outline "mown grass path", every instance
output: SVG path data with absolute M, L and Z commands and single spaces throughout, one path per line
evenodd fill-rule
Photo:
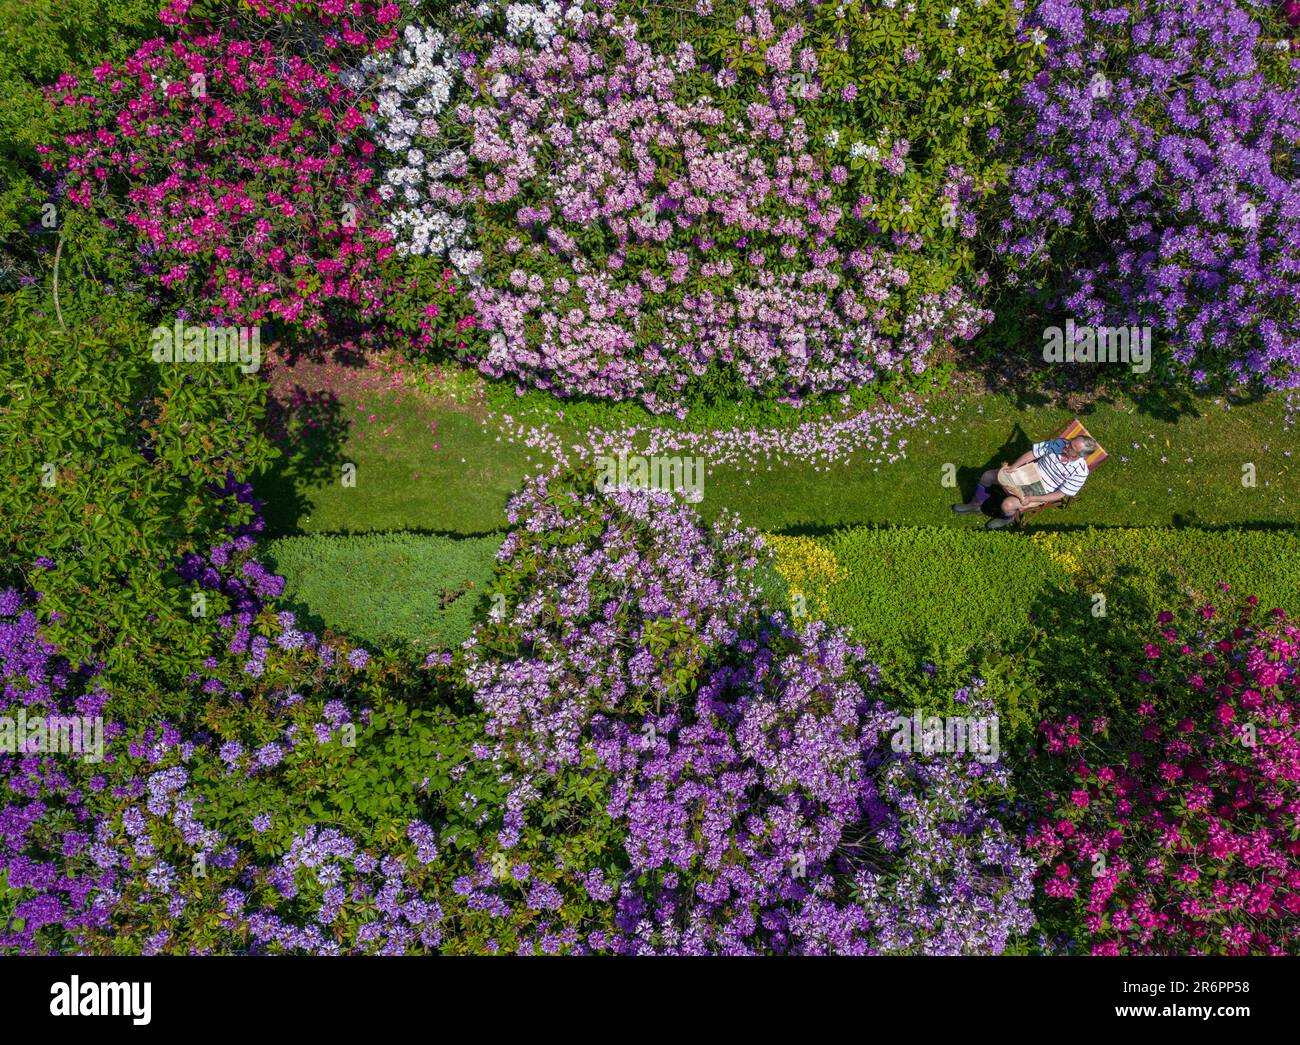
M 896 430 L 884 448 L 835 464 L 750 457 L 742 464 L 711 464 L 699 509 L 709 519 L 728 509 L 766 533 L 813 537 L 838 562 L 842 577 L 808 592 L 813 609 L 850 624 L 872 642 L 916 640 L 938 647 L 1020 635 L 1028 605 L 1047 590 L 1126 591 L 1137 583 L 1144 603 L 1158 601 L 1149 585 L 1209 587 L 1218 579 L 1259 588 L 1279 605 L 1297 604 L 1295 543 L 1300 514 L 1300 445 L 1283 396 L 1238 406 L 1207 399 L 1175 421 L 1151 418 L 1126 401 L 1100 401 L 1081 416 L 1112 454 L 1068 510 L 1042 513 L 1019 535 L 980 533 L 981 518 L 952 515 L 950 505 L 967 496 L 984 468 L 1018 455 L 1032 440 L 1053 435 L 1074 415 L 1069 409 L 1019 406 L 1006 396 L 945 393 L 927 403 L 933 420 Z M 269 501 L 272 566 L 288 578 L 287 596 L 308 619 L 342 629 L 359 640 L 429 649 L 459 645 L 488 601 L 495 550 L 508 525 L 504 507 L 525 476 L 554 462 L 547 450 L 528 446 L 465 385 L 431 395 L 412 389 L 406 376 L 309 365 L 277 384 L 285 456 L 258 489 Z M 573 417 L 600 418 L 600 411 L 548 409 L 523 413 L 565 447 L 586 443 Z M 343 465 L 355 465 L 355 486 L 343 483 Z M 1279 531 L 1241 536 L 1235 530 Z
M 258 489 L 268 501 L 272 533 L 354 533 L 399 530 L 476 536 L 506 528 L 505 503 L 526 475 L 551 463 L 547 453 L 511 441 L 482 410 L 463 402 L 429 396 L 402 386 L 352 384 L 327 393 L 312 391 L 286 439 L 287 456 Z M 1285 396 L 1239 405 L 1208 399 L 1177 420 L 1152 419 L 1126 400 L 1098 402 L 1081 416 L 1111 454 L 1070 509 L 1044 512 L 1034 522 L 1036 527 L 1284 525 L 1300 524 L 1300 428 L 1288 426 Z M 738 465 L 707 464 L 700 512 L 710 518 L 729 508 L 751 525 L 772 532 L 822 532 L 855 524 L 977 526 L 976 520 L 951 515 L 950 505 L 968 496 L 984 468 L 1015 457 L 1034 440 L 1054 435 L 1073 415 L 1071 410 L 1051 407 L 1021 408 L 1002 395 L 967 398 L 940 394 L 928 404 L 939 422 L 900 431 L 904 442 L 894 463 L 862 454 L 846 463 L 818 464 L 760 459 Z M 552 430 L 566 445 L 581 441 L 583 433 L 558 421 Z M 355 486 L 345 485 L 343 465 L 355 464 Z

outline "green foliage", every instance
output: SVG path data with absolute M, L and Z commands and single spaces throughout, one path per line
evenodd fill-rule
M 227 537 L 227 527 L 250 521 L 251 507 L 213 493 L 230 475 L 240 481 L 274 453 L 256 431 L 262 408 L 259 384 L 234 366 L 161 366 L 151 360 L 146 322 L 106 302 L 102 317 L 62 332 L 53 318 L 39 310 L 34 292 L 24 290 L 4 304 L 1 361 L 0 440 L 6 448 L 6 473 L 0 487 L 0 540 L 7 549 L 5 581 L 39 589 L 48 637 L 76 661 L 105 660 L 107 685 L 151 706 L 161 699 L 155 689 L 190 668 L 204 646 L 204 630 L 191 619 L 191 586 L 176 576 L 174 566 L 182 552 L 202 551 Z M 224 613 L 224 597 L 209 592 L 207 614 Z M 35 566 L 41 556 L 55 561 L 47 570 Z
M 421 706 L 417 687 L 408 681 L 396 687 L 391 678 L 385 692 L 378 695 L 365 722 L 338 730 L 325 743 L 310 739 L 292 748 L 272 772 L 232 773 L 216 756 L 220 742 L 202 751 L 191 766 L 192 778 L 204 796 L 204 823 L 234 836 L 253 839 L 268 856 L 289 845 L 295 833 L 311 824 L 335 827 L 350 834 L 391 843 L 413 818 L 437 817 L 441 796 L 453 790 L 452 770 L 469 761 L 469 747 L 481 737 L 481 724 L 473 717 L 460 718 L 446 706 Z M 318 693 L 284 715 L 263 694 L 237 705 L 221 698 L 210 703 L 204 721 L 221 743 L 235 741 L 249 751 L 280 740 L 285 726 L 296 725 L 304 737 L 321 720 L 324 693 Z M 268 814 L 273 826 L 262 836 L 249 831 L 254 816 Z
M 451 925 L 444 937 L 443 954 L 474 955 L 515 953 L 523 940 L 534 940 L 546 912 L 534 910 L 524 900 L 533 882 L 547 882 L 565 891 L 565 900 L 556 917 L 566 926 L 611 930 L 614 905 L 593 899 L 586 891 L 567 888 L 577 870 L 602 870 L 606 881 L 618 881 L 626 872 L 623 828 L 607 813 L 610 796 L 609 777 L 592 752 L 586 752 L 581 766 L 561 769 L 540 791 L 515 844 L 508 852 L 500 847 L 496 820 L 484 822 L 482 801 L 449 807 L 440 838 L 457 859 L 460 872 L 473 872 L 481 889 L 484 879 L 496 878 L 495 892 L 509 903 L 505 917 L 477 908 L 455 889 L 447 889 L 441 898 Z M 466 794 L 485 795 L 495 793 L 493 809 L 503 809 L 509 787 L 500 780 L 501 769 L 489 762 L 470 762 L 461 787 Z
M 1123 699 L 1111 677 L 1114 668 L 1141 657 L 1136 635 L 1144 635 L 1159 610 L 1192 599 L 1213 601 L 1221 582 L 1237 593 L 1258 595 L 1261 605 L 1300 613 L 1300 535 L 1290 531 L 1226 531 L 1139 529 L 1092 529 L 1063 533 L 1005 534 L 937 528 L 861 528 L 840 531 L 817 542 L 834 557 L 815 584 L 807 582 L 807 550 L 793 542 L 776 540 L 777 566 L 794 590 L 801 579 L 811 614 L 849 625 L 882 668 L 901 705 L 934 708 L 934 694 L 950 694 L 975 672 L 990 684 L 989 692 L 1012 730 L 1031 726 L 1045 706 L 1077 707 L 1089 700 L 1101 709 Z
M 821 82 L 821 93 L 798 100 L 799 116 L 806 121 L 813 147 L 828 163 L 848 167 L 850 187 L 872 201 L 867 213 L 884 234 L 920 234 L 927 246 L 905 255 L 914 293 L 945 291 L 955 278 L 975 272 L 975 251 L 956 214 L 945 215 L 944 187 L 959 167 L 975 196 L 986 196 L 1006 182 L 1009 165 L 994 156 L 988 131 L 1003 124 L 1011 106 L 1038 66 L 1038 46 L 1016 39 L 1018 13 L 1008 0 L 963 7 L 956 22 L 949 20 L 950 0 L 929 0 L 887 7 L 854 3 L 799 5 L 789 15 L 772 7 L 775 36 L 770 42 L 740 31 L 736 22 L 752 12 L 747 2 L 728 0 L 716 4 L 713 15 L 676 28 L 708 60 L 741 72 L 737 86 L 718 93 L 737 110 L 752 99 L 746 90 L 750 76 L 770 70 L 765 54 L 789 26 L 800 21 L 811 28 L 795 49 L 811 45 L 817 56 L 816 73 L 805 78 Z M 900 139 L 911 143 L 902 175 L 890 174 L 877 159 L 850 155 L 853 142 L 876 147 L 884 157 Z
M 29 238 L 26 230 L 41 219 L 41 205 L 51 201 L 49 180 L 40 173 L 36 148 L 57 141 L 67 130 L 68 114 L 47 104 L 42 90 L 66 74 L 85 76 L 93 66 L 125 57 L 145 38 L 164 34 L 157 16 L 159 0 L 0 0 L 0 96 L 5 100 L 0 109 L 0 291 L 11 290 L 20 271 L 29 270 L 38 242 L 54 238 L 45 232 Z M 53 244 L 40 244 L 46 254 L 53 251 Z
M 469 634 L 473 621 L 486 610 L 500 537 L 459 538 L 403 533 L 356 536 L 322 535 L 282 538 L 270 542 L 265 553 L 269 565 L 286 578 L 285 603 L 301 610 L 299 617 L 310 624 L 318 620 L 359 640 L 378 645 L 395 644 L 412 646 L 424 651 L 457 647 Z

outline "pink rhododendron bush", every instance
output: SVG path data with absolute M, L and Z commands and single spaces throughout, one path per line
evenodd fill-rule
M 627 4 L 591 0 L 538 5 L 485 3 L 455 7 L 444 31 L 412 26 L 394 51 L 366 59 L 363 73 L 378 85 L 377 135 L 390 160 L 381 188 L 398 251 L 445 256 L 469 276 L 487 345 L 474 356 L 484 373 L 566 395 L 640 399 L 654 410 L 680 409 L 683 394 L 767 394 L 793 401 L 925 370 L 934 348 L 974 336 L 988 318 L 972 295 L 977 277 L 966 241 L 975 235 L 974 203 L 1001 174 L 980 166 L 987 125 L 1010 99 L 1031 47 L 1015 39 L 998 4 L 936 34 L 937 11 L 880 11 L 899 35 L 881 44 L 858 13 L 851 24 L 833 5 L 753 4 L 697 9 L 719 36 L 739 41 L 723 63 L 706 61 L 687 40 L 669 49 L 648 40 Z M 924 119 L 954 74 L 949 66 L 933 84 L 927 66 L 972 61 L 978 39 L 983 63 L 970 69 L 978 116 L 943 128 Z M 917 84 L 918 98 L 895 110 L 895 130 L 876 125 L 869 102 L 890 79 Z M 886 78 L 858 96 L 850 43 Z M 919 157 L 907 123 L 928 137 Z M 822 33 L 843 30 L 828 48 Z
M 1208 604 L 1180 621 L 1167 611 L 1146 650 L 1149 666 L 1134 682 L 1132 722 L 1068 714 L 1042 723 L 1038 772 L 1043 773 L 1042 816 L 1027 841 L 1040 863 L 1046 925 L 1060 929 L 1061 940 L 1098 954 L 1295 954 L 1300 940 L 1300 844 L 1295 833 L 1300 800 L 1300 631 L 1277 609 L 1261 620 L 1250 612 L 1224 618 Z

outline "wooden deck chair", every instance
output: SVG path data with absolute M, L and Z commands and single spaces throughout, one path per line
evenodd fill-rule
M 1059 434 L 1060 438 L 1070 439 L 1080 436 L 1093 438 L 1081 421 L 1076 416 Z M 1108 458 L 1108 454 L 1098 441 L 1096 450 L 1087 456 L 1086 461 L 1090 475 Z M 1037 514 L 1050 505 L 1040 504 L 1019 510 L 1013 517 L 1013 525 L 1017 525 L 1024 519 Z M 1068 496 L 1055 502 L 1051 505 L 1058 508 L 1067 508 L 1075 499 Z

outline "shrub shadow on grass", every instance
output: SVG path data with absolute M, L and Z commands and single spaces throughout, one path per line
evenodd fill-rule
M 857 530 L 902 531 L 924 529 L 945 529 L 966 527 L 974 531 L 980 529 L 957 518 L 952 525 L 919 526 L 913 523 L 864 523 L 830 524 L 806 522 L 766 531 L 778 536 L 824 538 L 846 531 Z M 1035 519 L 1001 532 L 1004 539 L 1011 540 L 1026 538 L 1034 533 L 1080 533 L 1090 531 L 1161 530 L 1166 527 L 1112 523 L 1052 523 L 1040 522 Z M 1300 533 L 1300 522 L 1292 523 L 1265 521 L 1213 524 L 1199 523 L 1193 513 L 1175 516 L 1174 529 L 1227 534 L 1244 531 L 1255 532 Z
M 1161 605 L 1154 605 L 1149 593 L 1131 583 L 1141 572 L 1125 566 L 1105 583 L 1105 603 L 1099 605 L 1094 593 L 1079 588 L 1046 586 L 1037 593 L 1029 607 L 1030 632 L 1027 640 L 1016 651 L 1003 644 L 1007 679 L 1022 691 L 1018 703 L 1033 718 L 1006 738 L 1007 762 L 1017 778 L 1017 791 L 1024 791 L 1025 776 L 1032 773 L 1038 722 L 1067 713 L 1078 714 L 1086 733 L 1091 720 L 1104 715 L 1113 721 L 1135 715 L 1142 695 L 1134 688 L 1145 660 L 1144 646 L 1155 625 L 1158 611 L 1178 598 L 1178 583 L 1172 572 L 1162 578 L 1161 591 L 1167 594 Z
M 958 487 L 962 494 L 964 503 L 969 503 L 974 495 L 980 479 L 986 471 L 999 469 L 1003 462 L 1011 463 L 1034 444 L 1018 421 L 1013 427 L 999 449 L 990 456 L 982 466 L 975 467 L 965 466 L 957 469 Z M 1001 499 L 995 488 L 983 506 L 983 514 L 990 516 L 995 514 L 995 506 Z
M 344 418 L 341 404 L 333 394 L 325 391 L 309 391 L 293 385 L 279 393 L 268 392 L 266 430 L 281 454 L 254 484 L 258 494 L 265 502 L 264 514 L 268 535 L 285 535 L 300 532 L 299 521 L 310 509 L 310 502 L 303 491 L 330 478 L 338 478 L 343 446 L 347 439 L 349 424 Z

